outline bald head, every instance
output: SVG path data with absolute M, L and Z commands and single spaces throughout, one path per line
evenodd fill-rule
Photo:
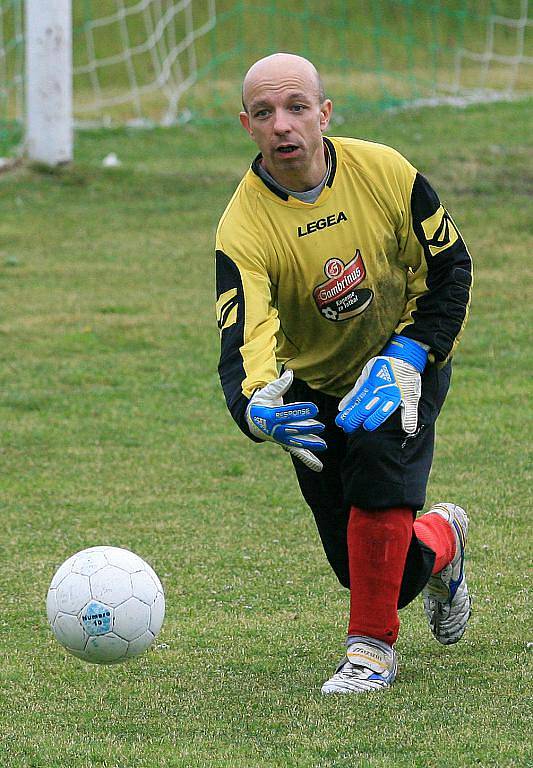
M 280 184 L 294 191 L 312 189 L 324 178 L 326 171 L 326 161 L 322 134 L 327 129 L 332 111 L 332 103 L 325 96 L 318 72 L 311 62 L 300 56 L 284 53 L 277 53 L 259 60 L 248 70 L 243 83 L 243 110 L 239 115 L 240 123 L 260 149 L 262 167 Z
M 275 53 L 259 60 L 252 65 L 245 76 L 242 89 L 242 101 L 244 110 L 248 112 L 251 98 L 258 85 L 271 84 L 273 87 L 285 77 L 293 75 L 306 84 L 311 92 L 316 95 L 319 105 L 325 100 L 325 94 L 323 84 L 316 68 L 310 61 L 303 57 L 294 54 L 284 53 Z

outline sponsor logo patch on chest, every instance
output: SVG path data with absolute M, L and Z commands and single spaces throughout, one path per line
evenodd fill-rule
M 341 212 L 332 214 L 314 221 L 309 222 L 303 226 L 299 226 L 297 231 L 298 237 L 303 237 L 312 233 L 335 225 L 347 220 L 347 217 L 344 211 L 339 211 Z
M 327 280 L 316 287 L 313 292 L 313 296 L 318 309 L 326 319 L 336 322 L 346 320 L 361 314 L 371 304 L 374 294 L 370 288 L 355 288 L 366 278 L 366 271 L 361 252 L 357 249 L 353 259 L 345 264 L 340 258 L 331 258 L 325 263 L 324 270 Z

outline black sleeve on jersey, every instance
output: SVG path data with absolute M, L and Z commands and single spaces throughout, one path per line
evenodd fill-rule
M 245 414 L 249 401 L 242 393 L 242 383 L 246 376 L 240 349 L 244 342 L 244 335 L 245 301 L 241 275 L 235 263 L 221 250 L 216 250 L 216 292 L 218 301 L 223 293 L 236 291 L 236 295 L 231 297 L 225 305 L 219 311 L 218 325 L 221 330 L 221 351 L 218 369 L 220 379 L 228 409 L 239 427 L 247 436 L 257 442 L 263 442 L 250 433 L 246 423 Z M 224 329 L 225 319 L 236 306 L 237 312 L 237 321 Z
M 468 310 L 472 280 L 472 270 L 471 259 L 465 244 L 458 232 L 458 237 L 448 248 L 444 247 L 450 230 L 457 231 L 446 210 L 441 225 L 431 240 L 427 240 L 421 223 L 436 213 L 440 205 L 439 198 L 425 177 L 417 173 L 411 196 L 411 205 L 413 228 L 417 238 L 423 247 L 427 265 L 426 285 L 429 291 L 418 298 L 413 316 L 413 323 L 402 329 L 402 335 L 429 344 L 437 362 L 443 361 L 447 358 L 462 327 Z M 439 253 L 431 254 L 430 246 L 440 248 Z

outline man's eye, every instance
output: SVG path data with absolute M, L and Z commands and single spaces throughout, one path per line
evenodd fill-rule
M 267 116 L 268 116 L 269 113 L 268 110 L 264 109 L 256 112 L 255 115 L 256 118 L 263 118 Z
M 298 112 L 303 111 L 305 108 L 305 106 L 301 104 L 296 104 L 292 106 L 292 110 Z

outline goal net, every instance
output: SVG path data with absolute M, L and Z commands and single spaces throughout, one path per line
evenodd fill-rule
M 411 105 L 515 98 L 533 94 L 533 21 L 527 0 L 435 0 L 429 4 L 411 0 L 227 0 L 72 0 L 74 116 L 77 126 L 162 125 L 230 118 L 238 108 L 242 73 L 256 58 L 278 50 L 297 52 L 313 60 L 321 72 L 329 95 L 334 98 L 337 115 L 350 115 L 365 109 L 381 109 Z M 0 149 L 20 139 L 24 108 L 24 0 L 0 0 Z

